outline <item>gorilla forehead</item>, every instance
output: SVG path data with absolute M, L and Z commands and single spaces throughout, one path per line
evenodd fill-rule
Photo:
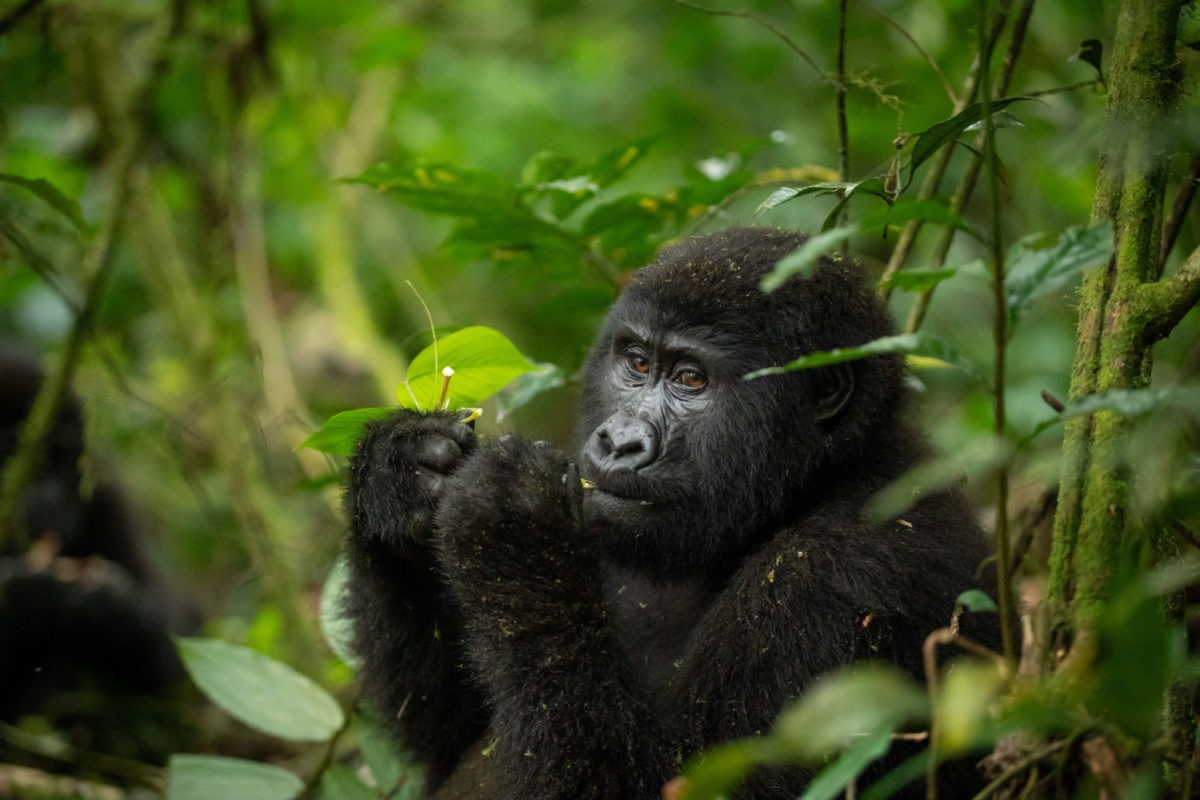
M 744 356 L 754 350 L 771 358 L 793 358 L 806 352 L 857 345 L 892 332 L 890 315 L 858 265 L 826 256 L 810 277 L 790 279 L 772 293 L 764 293 L 759 286 L 779 261 L 804 244 L 808 238 L 798 232 L 754 227 L 741 227 L 681 241 L 662 250 L 654 262 L 637 272 L 609 315 L 608 321 L 636 319 L 655 330 L 688 331 L 718 346 L 727 342 L 739 347 Z

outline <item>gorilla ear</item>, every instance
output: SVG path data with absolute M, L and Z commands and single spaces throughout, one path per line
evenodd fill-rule
M 836 416 L 845 406 L 851 398 L 855 386 L 853 370 L 848 363 L 840 363 L 819 368 L 812 375 L 813 411 L 816 421 L 823 422 Z

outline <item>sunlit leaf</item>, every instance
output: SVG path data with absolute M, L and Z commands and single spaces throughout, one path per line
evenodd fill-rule
M 170 757 L 168 768 L 167 800 L 213 800 L 217 798 L 244 800 L 290 800 L 299 796 L 305 784 L 293 773 L 273 765 L 226 757 L 177 754 Z
M 1038 297 L 1061 291 L 1075 284 L 1084 271 L 1107 262 L 1112 254 L 1113 236 L 1110 224 L 1105 221 L 1084 229 L 1072 226 L 1047 245 L 1043 234 L 1024 237 L 1010 248 L 1006 258 L 1005 290 L 1010 322 L 1016 323 Z
M 986 743 L 987 731 L 990 724 L 989 709 L 1006 681 L 996 664 L 978 661 L 958 660 L 950 666 L 941 684 L 935 709 L 937 740 L 936 745 L 940 754 L 952 758 Z
M 338 703 L 322 688 L 290 667 L 251 649 L 212 639 L 178 638 L 175 643 L 191 679 L 212 701 L 237 719 L 263 733 L 294 741 L 326 741 L 343 725 L 344 715 Z
M 383 418 L 395 410 L 388 408 L 365 408 L 337 413 L 329 418 L 321 428 L 306 438 L 299 447 L 313 449 L 333 455 L 348 456 L 353 454 L 358 442 L 362 436 L 363 430 L 369 422 Z
M 519 375 L 538 370 L 538 366 L 520 353 L 511 341 L 493 329 L 481 326 L 472 326 L 443 337 L 419 353 L 410 364 L 406 382 L 397 392 L 401 407 L 434 410 L 445 378 L 443 370 L 448 367 L 453 369 L 446 404 L 448 408 L 476 407 Z

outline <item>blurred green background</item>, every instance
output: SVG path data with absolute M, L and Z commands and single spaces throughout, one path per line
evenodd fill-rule
M 562 367 L 564 384 L 508 416 L 490 407 L 482 430 L 511 429 L 566 445 L 572 436 L 574 371 L 621 278 L 658 243 L 695 230 L 749 222 L 817 230 L 834 204 L 832 198 L 799 199 L 757 218 L 754 210 L 776 187 L 839 168 L 834 87 L 837 4 L 823 0 L 705 0 L 704 6 L 667 0 L 463 0 L 439 2 L 217 0 L 177 4 L 161 0 L 50 0 L 0 3 L 0 173 L 47 180 L 79 205 L 93 234 L 77 233 L 66 218 L 17 185 L 0 184 L 0 208 L 54 269 L 50 280 L 7 240 L 0 239 L 0 339 L 54 361 L 73 320 L 65 297 L 82 296 L 84 255 L 112 207 L 112 157 L 133 123 L 145 126 L 108 283 L 74 383 L 88 414 L 91 471 L 120 479 L 137 505 L 161 562 L 223 634 L 312 667 L 318 651 L 306 637 L 319 585 L 341 545 L 337 462 L 296 445 L 334 411 L 392 403 L 408 360 L 430 340 L 423 300 L 439 332 L 481 323 L 501 330 L 530 358 Z M 645 138 L 645 156 L 592 202 L 695 195 L 711 213 L 657 220 L 625 251 L 603 242 L 603 264 L 564 246 L 557 257 L 526 258 L 464 244 L 451 215 L 432 213 L 350 178 L 381 162 L 477 169 L 501 184 L 516 185 L 548 151 L 584 165 Z M 978 9 L 974 0 L 851 2 L 847 36 L 849 180 L 884 174 L 901 134 L 913 134 L 949 117 L 976 50 Z M 1087 223 L 1105 96 L 1091 85 L 1012 107 L 1023 126 L 1001 130 L 997 146 L 1005 167 L 1003 230 L 1010 238 Z M 1042 301 L 1012 338 L 1009 415 L 1018 434 L 1050 415 L 1039 392 L 1065 398 L 1074 332 L 1070 292 Z M 1082 41 L 1112 37 L 1111 3 L 1075 0 L 1038 6 L 1009 94 L 1041 92 L 1092 80 L 1093 68 L 1074 58 Z M 989 394 L 959 373 L 923 370 L 914 410 L 948 451 L 992 425 Z M 940 287 L 925 326 L 985 366 L 991 358 L 988 287 L 983 278 L 964 275 Z M 1036 491 L 1056 478 L 1055 434 L 1049 432 L 1022 458 L 1020 486 Z M 1156 367 L 1170 375 L 1185 361 L 1196 332 L 1195 314 L 1164 346 Z M 854 243 L 869 268 L 878 272 L 893 241 L 866 237 Z M 1179 133 L 1183 153 L 1200 146 L 1200 125 L 1190 107 Z M 979 259 L 979 246 L 963 238 L 950 253 L 949 267 Z M 944 185 L 951 188 L 971 156 L 961 147 Z M 156 75 L 148 103 L 129 112 L 146 77 Z M 982 228 L 987 206 L 977 199 L 965 214 Z M 1198 244 L 1195 222 L 1182 234 L 1182 252 Z M 899 291 L 892 300 L 902 321 L 912 297 Z M 294 596 L 306 598 L 300 610 L 280 611 Z M 909 265 L 920 267 L 931 236 Z M 867 197 L 850 214 L 876 207 Z

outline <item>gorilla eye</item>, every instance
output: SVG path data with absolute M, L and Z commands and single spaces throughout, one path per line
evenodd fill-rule
M 627 362 L 631 370 L 642 375 L 648 374 L 650 370 L 650 361 L 644 354 L 638 351 L 631 351 L 626 354 Z
M 674 382 L 690 390 L 699 390 L 704 388 L 707 384 L 707 378 L 705 374 L 699 370 L 695 369 L 683 369 L 677 373 L 673 378 Z

